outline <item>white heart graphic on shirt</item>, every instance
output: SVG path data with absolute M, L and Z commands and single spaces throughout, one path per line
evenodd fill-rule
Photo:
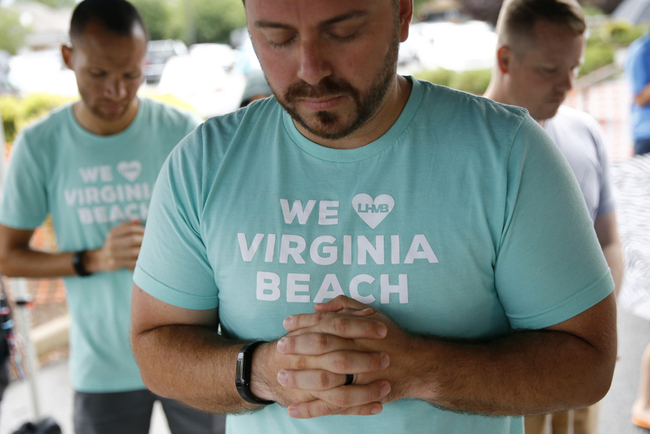
M 124 161 L 118 163 L 117 168 L 118 171 L 123 177 L 132 182 L 136 180 L 139 176 L 142 168 L 141 162 L 135 160 L 130 162 Z
M 387 194 L 378 195 L 373 201 L 372 196 L 362 193 L 355 196 L 352 201 L 355 212 L 373 229 L 379 225 L 392 210 L 395 204 L 394 198 Z

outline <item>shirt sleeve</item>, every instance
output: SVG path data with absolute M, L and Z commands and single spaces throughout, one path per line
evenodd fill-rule
M 2 197 L 0 203 L 0 224 L 16 229 L 25 230 L 33 230 L 42 224 L 48 213 L 47 183 L 45 179 L 47 170 L 42 163 L 48 159 L 42 154 L 46 151 L 32 149 L 32 143 L 28 142 L 25 132 L 21 132 L 15 139 L 4 179 Z
M 605 144 L 605 140 L 603 132 L 598 123 L 594 121 L 594 125 L 592 129 L 592 133 L 596 147 L 597 156 L 600 167 L 600 191 L 599 202 L 596 216 L 602 216 L 607 214 L 614 210 L 615 206 L 615 202 L 613 197 L 613 193 L 610 172 L 610 161 L 607 148 Z
M 515 139 L 508 161 L 508 185 L 506 219 L 498 249 L 495 265 L 495 282 L 499 297 L 514 329 L 539 329 L 560 323 L 588 309 L 609 295 L 613 289 L 613 281 L 593 229 L 593 225 L 577 183 L 568 164 L 550 138 L 532 119 L 528 118 L 522 125 Z
M 201 161 L 200 128 L 183 140 L 170 155 L 163 166 L 155 185 L 150 205 L 143 243 L 134 274 L 134 282 L 147 293 L 167 303 L 184 308 L 199 310 L 216 308 L 218 304 L 218 294 L 213 271 L 208 260 L 205 246 L 202 239 L 200 220 L 202 205 L 202 191 L 201 172 L 193 162 Z

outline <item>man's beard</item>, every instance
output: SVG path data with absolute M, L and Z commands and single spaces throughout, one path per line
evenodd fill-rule
M 86 106 L 91 113 L 97 118 L 105 122 L 115 122 L 120 120 L 125 117 L 130 107 L 130 104 L 125 105 L 120 107 L 118 111 L 111 113 L 112 112 L 107 113 L 100 108 L 102 102 L 98 102 L 94 104 L 86 104 Z
M 368 90 L 364 95 L 345 80 L 326 76 L 317 86 L 312 86 L 301 80 L 290 85 L 281 99 L 276 92 L 276 99 L 291 116 L 297 122 L 311 134 L 317 137 L 330 140 L 340 139 L 349 135 L 361 127 L 374 117 L 381 107 L 395 78 L 399 45 L 399 33 L 396 33 L 391 41 L 391 45 L 383 61 L 383 65 L 378 71 Z M 325 98 L 329 96 L 341 96 L 351 98 L 356 108 L 353 120 L 347 125 L 341 123 L 341 116 L 334 112 L 326 111 L 319 111 L 315 113 L 316 119 L 310 123 L 298 113 L 295 102 L 299 98 Z

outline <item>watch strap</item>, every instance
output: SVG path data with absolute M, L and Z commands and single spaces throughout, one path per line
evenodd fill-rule
M 256 341 L 244 345 L 238 353 L 236 371 L 236 387 L 238 392 L 243 399 L 250 403 L 258 405 L 267 405 L 272 404 L 275 402 L 261 399 L 254 396 L 250 388 L 251 378 L 252 359 L 253 353 L 257 346 L 264 343 L 268 343 L 265 341 Z
M 83 250 L 77 252 L 73 255 L 72 262 L 73 267 L 77 275 L 83 277 L 90 276 L 92 273 L 87 270 L 83 262 L 83 257 L 86 252 L 87 251 Z

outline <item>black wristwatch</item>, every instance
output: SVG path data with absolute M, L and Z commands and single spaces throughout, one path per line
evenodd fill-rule
M 92 273 L 88 271 L 83 263 L 83 257 L 86 252 L 87 251 L 83 250 L 77 252 L 73 255 L 72 262 L 73 267 L 77 275 L 83 277 L 90 276 Z
M 253 395 L 250 389 L 252 358 L 253 352 L 257 346 L 267 342 L 263 341 L 257 341 L 244 345 L 238 353 L 236 369 L 236 387 L 241 397 L 248 402 L 257 405 L 266 405 L 273 404 L 275 401 L 271 401 L 259 399 Z

